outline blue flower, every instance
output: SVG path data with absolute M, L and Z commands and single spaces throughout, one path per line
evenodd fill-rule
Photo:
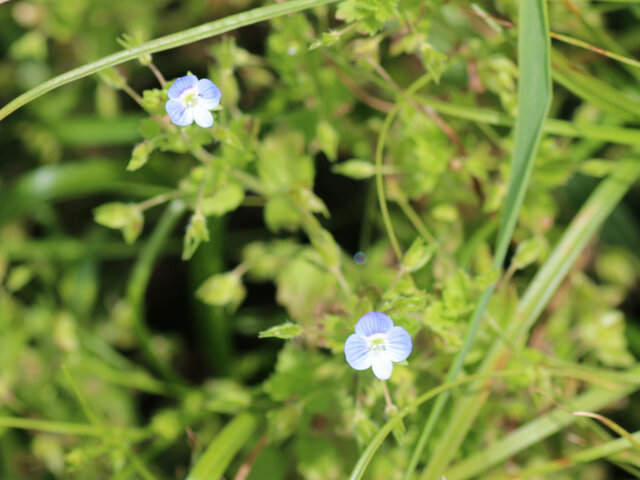
M 394 326 L 392 319 L 383 313 L 375 312 L 370 312 L 360 318 L 355 327 L 355 333 L 349 336 L 345 343 L 345 354 L 346 360 L 351 367 L 357 370 L 364 370 L 372 366 L 374 375 L 382 380 L 387 380 L 391 375 L 393 367 L 392 362 L 399 362 L 405 360 L 412 351 L 412 341 L 408 332 L 400 326 Z
M 186 126 L 191 124 L 194 120 L 200 127 L 207 128 L 212 126 L 214 122 L 212 114 L 209 112 L 219 105 L 221 97 L 221 91 L 214 83 L 207 79 L 198 80 L 196 76 L 192 75 L 187 75 L 176 79 L 168 91 L 168 95 L 169 99 L 164 108 L 174 124 L 180 126 Z

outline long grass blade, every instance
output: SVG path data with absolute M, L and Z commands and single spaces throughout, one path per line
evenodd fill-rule
M 456 465 L 446 473 L 446 477 L 450 480 L 462 480 L 474 477 L 544 439 L 556 433 L 567 426 L 577 421 L 576 416 L 563 407 L 558 407 L 552 411 L 533 420 L 510 433 L 489 447 L 475 454 Z M 640 375 L 637 384 L 614 390 L 597 388 L 584 393 L 570 402 L 566 407 L 576 410 L 580 409 L 597 410 L 628 396 L 632 392 L 636 390 L 640 384 Z M 637 369 L 636 375 L 640 373 Z
M 225 33 L 239 28 L 257 23 L 276 17 L 335 2 L 338 0 L 292 0 L 257 8 L 172 34 L 147 42 L 139 46 L 121 51 L 64 73 L 49 80 L 20 95 L 0 109 L 0 121 L 19 108 L 42 95 L 54 89 L 107 68 L 133 60 L 143 55 L 167 50 Z
M 246 413 L 237 416 L 225 426 L 212 443 L 207 448 L 187 477 L 187 480 L 217 480 L 221 478 L 233 458 L 240 449 L 245 445 L 255 429 L 257 425 L 257 419 L 251 414 Z
M 518 114 L 516 119 L 509 186 L 501 219 L 493 265 L 495 269 L 501 270 L 524 197 L 551 101 L 551 86 L 549 29 L 545 0 L 521 0 L 519 17 L 521 21 L 518 42 L 518 57 L 520 61 L 520 79 L 518 95 Z M 494 289 L 495 285 L 491 285 L 483 294 L 475 310 L 468 329 L 463 346 L 447 375 L 447 381 L 455 380 L 461 369 L 472 345 Z M 450 392 L 445 392 L 437 398 L 421 433 L 404 476 L 405 480 L 411 479 L 435 424 L 446 404 Z M 450 450 L 445 452 L 438 452 L 433 455 L 421 478 L 428 480 L 439 479 L 454 453 Z
M 581 253 L 622 197 L 640 176 L 640 159 L 631 159 L 622 163 L 613 174 L 599 185 L 574 219 L 544 265 L 538 272 L 520 301 L 515 313 L 515 321 L 510 324 L 507 335 L 510 344 L 522 344 L 528 331 L 545 308 L 553 294 Z M 447 455 L 448 461 L 460 445 L 477 417 L 489 394 L 489 383 L 478 382 L 469 389 L 475 393 L 460 399 L 454 406 L 446 433 L 435 450 L 434 455 Z M 502 339 L 498 339 L 494 343 L 479 369 L 479 373 L 486 373 L 494 370 L 499 362 L 504 364 L 510 353 L 503 343 Z

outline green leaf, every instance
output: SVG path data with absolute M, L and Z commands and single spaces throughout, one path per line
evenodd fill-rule
M 126 49 L 132 49 L 143 45 L 144 41 L 143 37 L 140 31 L 136 31 L 134 35 L 123 34 L 121 38 L 116 39 L 121 46 Z M 148 66 L 152 61 L 152 56 L 149 54 L 145 54 L 137 58 L 141 65 Z
M 208 278 L 197 290 L 196 295 L 199 299 L 208 304 L 218 306 L 228 306 L 233 310 L 241 303 L 245 296 L 246 292 L 239 275 L 234 272 L 220 274 L 216 274 Z
M 229 182 L 224 185 L 212 196 L 203 198 L 200 204 L 200 209 L 205 216 L 221 216 L 228 212 L 235 210 L 241 205 L 245 197 L 245 193 L 241 184 L 237 182 Z
M 187 476 L 187 480 L 218 480 L 222 477 L 233 458 L 248 442 L 256 428 L 258 423 L 257 419 L 252 414 L 244 413 L 236 417 L 226 425 L 197 461 L 194 467 Z
M 282 230 L 294 231 L 298 228 L 303 218 L 301 213 L 296 205 L 290 197 L 286 194 L 277 194 L 268 199 L 264 209 L 264 214 L 265 222 L 268 228 L 275 232 Z
M 217 126 L 212 132 L 213 137 L 219 141 L 228 145 L 240 151 L 244 151 L 244 147 L 241 140 L 238 137 L 233 131 L 227 128 Z
M 196 212 L 191 218 L 185 234 L 183 248 L 182 259 L 187 260 L 191 258 L 201 243 L 209 241 L 209 234 L 206 223 L 206 219 L 200 212 Z
M 381 29 L 386 21 L 396 18 L 398 14 L 397 10 L 398 0 L 344 0 L 338 7 L 336 17 L 347 22 L 359 22 L 358 27 L 370 34 L 374 34 Z
M 111 202 L 100 206 L 94 209 L 94 220 L 98 223 L 109 228 L 118 229 L 122 231 L 124 238 L 127 243 L 133 243 L 141 233 L 144 221 L 142 213 L 135 204 L 127 204 L 119 202 Z
M 332 163 L 337 159 L 338 152 L 339 136 L 334 127 L 328 121 L 322 121 L 317 124 L 316 135 L 321 149 Z
M 410 272 L 414 272 L 422 268 L 431 258 L 435 252 L 436 248 L 434 245 L 425 245 L 424 241 L 421 237 L 417 237 L 405 254 L 402 263 L 403 267 Z
M 517 269 L 522 269 L 537 261 L 543 257 L 547 247 L 546 240 L 542 237 L 535 237 L 526 240 L 520 243 L 512 260 L 513 267 Z
M 373 177 L 375 174 L 375 165 L 365 160 L 353 159 L 335 165 L 331 168 L 333 172 L 355 179 L 364 179 Z
M 288 322 L 280 325 L 274 326 L 266 330 L 259 332 L 258 338 L 271 338 L 288 339 L 293 338 L 297 336 L 302 332 L 302 328 L 300 325 Z
M 158 89 L 151 89 L 143 91 L 142 102 L 142 106 L 146 111 L 152 115 L 156 115 L 161 117 L 166 114 L 165 109 L 165 104 L 167 101 L 167 95 L 164 90 Z
M 327 47 L 335 44 L 340 41 L 341 33 L 333 30 L 328 32 L 323 32 L 320 40 L 315 41 L 309 46 L 309 50 L 313 50 L 317 48 L 323 47 Z
M 340 263 L 340 248 L 329 231 L 321 227 L 315 222 L 313 222 L 313 226 L 307 226 L 307 233 L 313 246 L 322 259 L 326 267 L 330 270 L 339 267 Z
M 113 68 L 108 68 L 99 72 L 99 76 L 101 80 L 111 87 L 116 89 L 120 89 L 124 88 L 127 84 L 126 80 L 119 72 L 119 71 Z
M 134 171 L 140 168 L 146 164 L 151 153 L 155 148 L 155 142 L 147 140 L 140 143 L 134 147 L 131 158 L 126 168 L 130 171 Z
M 35 275 L 35 273 L 32 267 L 26 264 L 22 264 L 15 267 L 10 270 L 7 279 L 6 283 L 7 289 L 11 292 L 16 292 L 20 290 L 30 282 Z
M 149 140 L 154 138 L 161 134 L 162 128 L 159 122 L 152 118 L 146 118 L 140 122 L 140 127 L 139 125 L 138 131 L 145 139 Z

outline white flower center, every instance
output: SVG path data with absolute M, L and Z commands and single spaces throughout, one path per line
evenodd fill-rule
M 180 101 L 184 103 L 188 108 L 192 108 L 196 106 L 199 102 L 200 98 L 197 88 L 190 88 L 185 91 L 180 97 Z
M 386 352 L 388 348 L 387 340 L 385 335 L 381 333 L 377 333 L 367 337 L 368 350 L 372 353 L 377 354 L 381 354 Z

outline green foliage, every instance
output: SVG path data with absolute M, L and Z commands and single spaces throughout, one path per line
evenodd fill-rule
M 134 204 L 127 204 L 119 202 L 112 202 L 100 206 L 94 210 L 94 217 L 96 222 L 107 227 L 121 230 L 124 238 L 127 243 L 133 243 L 141 233 L 144 221 L 144 218 L 139 208 Z
M 633 401 L 639 387 L 640 330 L 635 309 L 640 267 L 636 180 L 640 177 L 637 80 L 639 39 L 629 18 L 637 13 L 633 5 L 531 1 L 455 2 L 408 0 L 291 0 L 248 9 L 236 2 L 148 2 L 71 0 L 64 2 L 7 2 L 0 9 L 0 86 L 10 102 L 1 108 L 0 148 L 9 153 L 0 170 L 0 478 L 16 480 L 130 478 L 369 479 L 491 479 L 504 477 L 615 478 L 640 466 L 634 447 L 640 425 Z M 382 311 L 411 334 L 414 350 L 383 386 L 369 370 L 355 371 L 345 362 L 344 343 L 361 315 Z M 213 128 L 175 127 L 164 111 L 170 84 L 188 72 L 215 82 L 223 93 Z M 614 417 L 620 427 L 604 429 L 577 410 Z M 96 80 L 73 82 L 98 72 Z

